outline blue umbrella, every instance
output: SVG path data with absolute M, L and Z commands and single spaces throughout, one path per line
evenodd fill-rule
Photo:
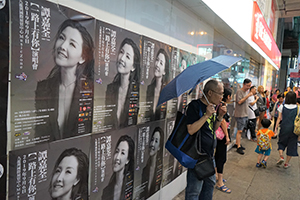
M 242 59 L 242 58 L 230 56 L 221 55 L 212 59 L 199 63 L 192 65 L 187 68 L 177 76 L 168 84 L 161 91 L 157 106 L 169 100 L 179 96 L 185 92 L 191 89 L 196 87 L 196 85 L 216 74 L 228 68 L 235 63 Z

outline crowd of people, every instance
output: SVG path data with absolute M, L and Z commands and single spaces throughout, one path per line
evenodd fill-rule
M 225 186 L 226 181 L 223 177 L 224 166 L 226 162 L 227 146 L 235 136 L 235 143 L 233 146 L 238 154 L 244 155 L 246 150 L 241 144 L 241 138 L 245 136 L 250 140 L 257 143 L 256 148 L 248 152 L 258 153 L 256 165 L 257 168 L 267 167 L 267 162 L 272 150 L 271 140 L 277 140 L 277 147 L 272 147 L 278 150 L 279 158 L 276 165 L 279 167 L 283 164 L 283 168 L 287 169 L 291 166 L 289 163 L 292 157 L 298 156 L 298 148 L 300 137 L 294 133 L 294 122 L 296 117 L 300 111 L 300 94 L 297 87 L 294 87 L 292 92 L 289 86 L 283 94 L 279 89 L 272 91 L 265 90 L 262 85 L 255 87 L 250 79 L 246 78 L 243 83 L 241 88 L 237 90 L 234 98 L 231 86 L 215 80 L 211 80 L 207 82 L 204 88 L 202 98 L 190 102 L 187 112 L 187 126 L 188 132 L 192 135 L 201 130 L 201 149 L 213 155 L 214 152 L 216 174 L 202 180 L 196 179 L 196 172 L 192 169 L 188 169 L 187 178 L 186 199 L 212 199 L 213 191 L 215 188 L 225 193 L 231 193 L 231 190 Z M 234 111 L 230 117 L 227 109 L 228 105 L 234 105 Z M 199 108 L 204 114 L 201 118 L 198 112 Z M 286 159 L 282 154 L 286 150 Z M 236 136 L 232 130 L 237 129 Z

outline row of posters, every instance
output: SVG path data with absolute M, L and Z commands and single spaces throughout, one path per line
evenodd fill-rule
M 10 97 L 11 109 L 11 150 L 9 154 L 9 199 L 84 199 L 146 199 L 153 195 L 180 175 L 185 170 L 178 162 L 163 146 L 173 129 L 177 111 L 181 111 L 193 99 L 200 98 L 199 87 L 189 95 L 184 93 L 179 97 L 157 106 L 161 89 L 186 68 L 193 64 L 204 61 L 204 58 L 158 41 L 101 21 L 85 14 L 66 7 L 43 0 L 20 0 L 11 2 L 11 13 L 12 19 L 11 30 L 11 71 L 12 75 Z
M 11 151 L 9 155 L 9 199 L 58 199 L 62 198 L 71 199 L 100 199 L 104 200 L 117 199 L 147 199 L 158 192 L 163 187 L 179 176 L 184 170 L 182 166 L 164 149 L 164 144 L 174 126 L 175 118 L 169 118 L 165 124 L 165 120 L 160 120 L 109 132 L 83 136 L 46 143 L 37 144 L 33 147 Z
M 176 117 L 177 110 L 181 110 L 191 99 L 197 98 L 199 92 L 195 92 L 191 95 L 184 94 L 157 107 L 157 104 L 161 89 L 177 75 L 190 65 L 203 61 L 204 58 L 152 39 L 95 19 L 90 16 L 66 7 L 46 1 L 30 0 L 21 0 L 11 2 L 12 23 L 11 42 L 12 40 L 11 65 L 12 78 L 11 83 L 11 149 L 18 149 L 33 146 L 38 143 L 57 141 L 62 139 L 94 133 L 103 133 L 149 122 Z

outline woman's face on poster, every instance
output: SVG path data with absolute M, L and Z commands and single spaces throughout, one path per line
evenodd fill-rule
M 163 77 L 161 76 L 165 75 L 165 55 L 161 53 L 159 55 L 158 53 L 157 59 L 156 57 L 154 72 L 155 77 Z
M 151 139 L 149 147 L 150 149 L 150 156 L 151 156 L 155 155 L 160 148 L 160 137 L 161 137 L 159 132 L 157 130 L 153 135 Z
M 127 142 L 126 141 L 121 141 L 115 151 L 113 163 L 113 170 L 114 172 L 118 172 L 125 168 L 125 165 L 129 163 L 128 156 L 129 150 L 129 146 Z
M 125 44 L 121 49 L 119 54 L 118 56 L 117 67 L 118 73 L 125 74 L 127 74 L 134 70 L 134 51 L 131 45 L 127 44 Z
M 54 53 L 55 61 L 57 65 L 63 67 L 68 68 L 76 66 L 79 64 L 83 64 L 85 60 L 84 60 L 82 56 L 83 48 L 83 40 L 81 34 L 77 29 L 70 27 L 66 27 L 58 37 L 55 44 L 55 49 Z
M 71 197 L 72 187 L 76 185 L 79 181 L 77 178 L 78 166 L 78 162 L 76 157 L 74 156 L 68 156 L 62 159 L 62 160 L 55 171 L 52 178 L 51 185 L 51 197 L 54 198 L 63 198 L 70 199 Z

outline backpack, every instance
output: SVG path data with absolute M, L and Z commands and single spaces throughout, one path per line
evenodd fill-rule
M 261 133 L 257 139 L 258 147 L 259 145 L 259 150 L 268 150 L 270 148 L 271 144 L 270 139 L 268 135 L 268 134 L 270 130 L 269 130 L 265 133 L 264 133 L 260 130 L 258 131 Z
M 297 134 L 295 135 L 300 136 L 300 119 L 299 106 L 297 106 L 297 114 L 294 121 L 294 134 Z

